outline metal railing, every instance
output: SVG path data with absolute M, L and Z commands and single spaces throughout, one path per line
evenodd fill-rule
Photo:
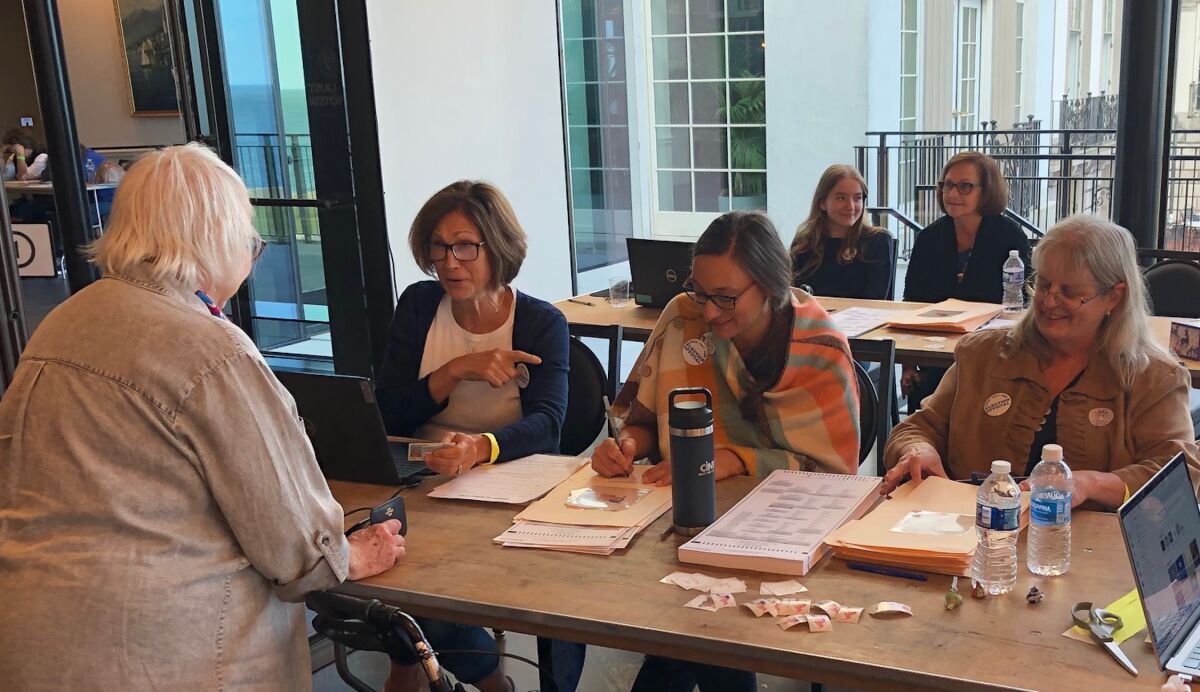
M 252 198 L 283 199 L 316 199 L 311 140 L 309 134 L 235 133 L 234 138 L 234 155 L 235 167 L 245 182 Z M 258 207 L 256 211 L 260 232 L 266 239 L 279 241 L 298 233 L 307 242 L 320 237 L 320 232 L 315 213 L 310 210 Z
M 857 166 L 868 182 L 871 194 L 869 206 L 894 210 L 884 222 L 898 239 L 900 256 L 907 258 L 916 234 L 911 224 L 895 222 L 899 215 L 923 228 L 943 215 L 937 203 L 936 184 L 947 161 L 958 152 L 972 150 L 985 152 L 998 161 L 1009 184 L 1008 215 L 1018 222 L 1032 239 L 1038 237 L 1058 220 L 1075 213 L 1088 213 L 1110 218 L 1115 155 L 1115 131 L 1110 129 L 1040 129 L 1040 121 L 1030 120 L 1008 130 L 989 128 L 974 131 L 866 132 L 869 143 L 855 148 Z M 1170 151 L 1166 221 L 1163 236 L 1165 249 L 1200 252 L 1200 130 L 1173 130 Z
M 1191 82 L 1189 88 L 1189 109 L 1188 113 L 1189 117 L 1195 117 L 1200 116 L 1200 83 L 1196 82 Z

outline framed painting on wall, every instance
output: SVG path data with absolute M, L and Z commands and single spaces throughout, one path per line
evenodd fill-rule
M 121 51 L 125 61 L 130 98 L 130 108 L 132 116 L 178 116 L 179 110 L 170 37 L 167 29 L 167 16 L 163 0 L 114 0 Z

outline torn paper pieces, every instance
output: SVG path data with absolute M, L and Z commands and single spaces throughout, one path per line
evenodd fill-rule
M 810 632 L 827 632 L 832 630 L 832 622 L 828 616 L 814 614 L 802 615 L 798 614 L 784 618 L 778 621 L 779 627 L 785 631 L 803 623 L 807 623 Z
M 775 617 L 794 615 L 808 615 L 811 611 L 811 601 L 807 599 L 771 599 L 775 602 L 768 605 L 768 611 Z
M 743 593 L 748 590 L 742 579 L 734 578 L 717 579 L 700 573 L 691 573 L 675 572 L 659 580 L 662 583 L 674 584 L 684 589 L 726 594 Z
M 822 610 L 831 618 L 836 617 L 842 606 L 834 600 L 822 600 L 812 604 L 813 608 Z
M 834 617 L 834 621 L 841 623 L 846 623 L 853 624 L 858 623 L 862 612 L 863 612 L 863 608 L 859 608 L 841 607 L 838 612 Z
M 770 606 L 775 603 L 775 599 L 763 599 L 761 598 L 741 604 L 750 610 L 755 617 L 761 617 L 770 612 Z
M 868 610 L 868 613 L 875 617 L 892 616 L 912 616 L 912 609 L 907 605 L 896 602 L 885 602 L 878 602 Z
M 732 594 L 714 593 L 712 594 L 704 594 L 697 596 L 684 605 L 686 607 L 704 610 L 712 612 L 725 608 L 737 606 L 735 599 Z
M 808 589 L 794 580 L 787 580 L 780 582 L 762 582 L 760 585 L 760 595 L 786 596 L 807 591 Z
M 785 631 L 797 625 L 807 622 L 807 615 L 794 615 L 778 620 L 777 622 L 778 626 Z

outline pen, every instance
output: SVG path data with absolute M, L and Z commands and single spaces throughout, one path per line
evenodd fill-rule
M 922 573 L 892 567 L 849 561 L 845 564 L 851 569 L 883 575 L 909 579 L 923 582 L 927 581 L 927 575 Z
M 619 440 L 619 436 L 620 428 L 614 415 L 613 415 L 610 401 L 605 394 L 602 399 L 604 405 L 606 418 L 609 429 L 610 437 L 618 442 L 618 448 L 620 447 Z M 628 477 L 632 475 L 632 469 L 624 475 Z
M 568 298 L 567 301 L 568 302 L 588 306 L 594 306 L 594 303 L 587 301 L 579 299 L 573 298 Z

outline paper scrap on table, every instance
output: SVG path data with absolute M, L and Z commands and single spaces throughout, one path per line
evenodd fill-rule
M 836 622 L 854 624 L 859 622 L 863 608 L 859 608 L 841 607 L 834 619 Z
M 807 591 L 807 588 L 802 585 L 795 580 L 788 580 L 779 582 L 761 582 L 759 594 L 764 595 L 786 596 Z
M 1114 640 L 1119 644 L 1133 637 L 1146 628 L 1145 614 L 1139 598 L 1137 588 L 1129 592 L 1103 608 L 1122 618 L 1123 626 L 1112 633 Z M 1089 631 L 1076 626 L 1063 633 L 1065 637 L 1086 643 L 1097 644 L 1090 636 Z
M 707 590 L 713 593 L 745 593 L 747 590 L 746 584 L 739 578 L 727 578 L 714 580 L 709 586 Z
M 714 612 L 721 609 L 736 606 L 736 601 L 732 594 L 718 593 L 702 594 L 694 598 L 685 604 L 685 607 L 694 608 Z
M 824 600 L 813 603 L 812 607 L 823 611 L 830 617 L 836 617 L 842 606 L 834 600 Z
M 718 580 L 700 573 L 693 573 L 675 572 L 660 580 L 660 583 L 674 584 L 687 590 L 696 590 L 708 592 L 712 584 Z
M 775 602 L 768 604 L 768 610 L 773 616 L 806 615 L 811 612 L 812 604 L 809 599 L 770 599 Z
M 908 605 L 896 602 L 888 602 L 884 601 L 876 604 L 869 609 L 868 613 L 875 617 L 879 617 L 887 615 L 906 615 L 910 616 L 913 614 L 911 609 Z
M 807 622 L 809 626 L 810 632 L 827 632 L 832 630 L 832 620 L 827 616 L 811 614 L 807 617 Z
M 778 626 L 785 631 L 797 625 L 802 624 L 807 622 L 808 615 L 793 615 L 777 621 Z

